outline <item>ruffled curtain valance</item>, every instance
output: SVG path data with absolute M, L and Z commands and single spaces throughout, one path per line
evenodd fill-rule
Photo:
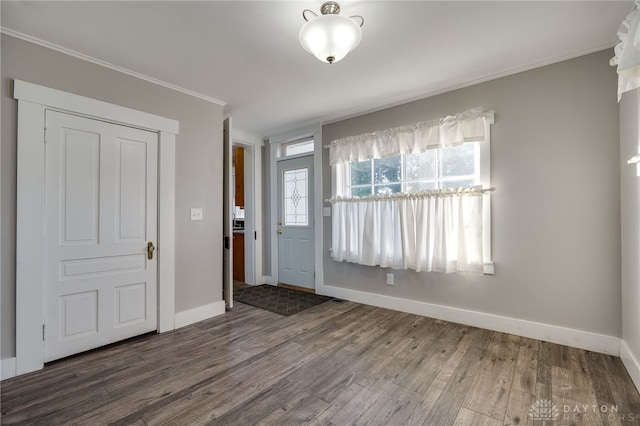
M 617 34 L 619 42 L 615 47 L 615 55 L 610 62 L 610 66 L 617 66 L 618 80 L 618 100 L 619 102 L 623 93 L 640 87 L 640 0 L 636 0 L 634 9 L 629 13 L 623 22 Z
M 476 108 L 455 115 L 423 122 L 413 125 L 388 129 L 335 140 L 329 145 L 331 165 L 375 159 L 388 158 L 403 154 L 424 152 L 428 149 L 458 145 L 468 141 L 482 140 L 485 136 L 484 128 L 484 121 L 486 117 L 493 117 L 493 112 L 483 112 L 481 108 Z

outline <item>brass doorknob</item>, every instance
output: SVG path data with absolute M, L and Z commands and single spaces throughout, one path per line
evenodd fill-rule
M 279 228 L 276 232 L 278 233 L 276 234 L 282 234 L 283 231 L 280 229 Z
M 148 242 L 147 247 L 147 255 L 149 260 L 152 260 L 153 258 L 153 253 L 155 250 L 155 248 L 152 242 Z

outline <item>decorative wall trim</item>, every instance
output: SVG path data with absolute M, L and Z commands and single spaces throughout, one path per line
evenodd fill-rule
M 158 171 L 159 181 L 158 202 L 159 211 L 158 224 L 161 232 L 158 237 L 158 276 L 162 284 L 158 289 L 158 312 L 160 313 L 158 321 L 158 332 L 162 333 L 174 329 L 175 305 L 175 260 L 176 256 L 175 245 L 175 169 L 176 135 L 168 132 L 159 132 L 159 158 Z
M 11 357 L 13 358 L 2 359 L 0 367 L 1 373 L 0 380 L 8 379 L 16 376 L 16 357 Z
M 185 311 L 179 312 L 175 314 L 175 329 L 179 328 L 220 315 L 225 313 L 225 301 L 218 301 L 213 303 L 190 309 Z
M 620 338 L 547 324 L 446 306 L 433 304 L 388 296 L 325 285 L 321 288 L 317 289 L 319 294 L 331 296 L 356 302 L 463 324 L 549 342 L 616 356 L 620 356 Z
M 163 87 L 225 107 L 226 102 L 178 86 L 110 63 L 88 55 L 75 51 L 53 43 L 28 35 L 5 27 L 1 27 L 0 32 L 9 36 L 17 38 L 82 60 L 143 80 Z
M 640 391 L 640 363 L 634 355 L 626 343 L 626 341 L 622 339 L 620 342 L 620 357 L 632 380 L 638 390 Z

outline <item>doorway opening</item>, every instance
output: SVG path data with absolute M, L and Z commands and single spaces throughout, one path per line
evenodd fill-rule
M 307 133 L 281 136 L 270 140 L 270 210 L 269 221 L 271 225 L 270 240 L 271 273 L 266 282 L 273 285 L 315 293 L 317 288 L 319 258 L 321 251 L 316 246 L 316 242 L 321 240 L 321 205 L 316 198 L 319 193 L 321 176 L 316 173 L 321 167 L 318 150 L 321 133 L 318 129 Z
M 255 182 L 256 178 L 255 157 L 256 153 L 254 145 L 247 145 L 234 141 L 232 152 L 232 169 L 233 193 L 232 202 L 233 260 L 233 275 L 234 287 L 261 284 L 257 282 L 261 277 L 257 277 L 256 267 L 257 225 L 256 227 L 257 213 Z
M 277 234 L 278 250 L 278 283 L 291 287 L 297 287 L 309 290 L 315 290 L 315 244 L 314 231 L 315 221 L 313 213 L 314 200 L 313 181 L 314 183 L 313 156 L 308 155 L 284 159 L 278 162 L 277 172 L 278 202 L 277 216 L 278 224 Z

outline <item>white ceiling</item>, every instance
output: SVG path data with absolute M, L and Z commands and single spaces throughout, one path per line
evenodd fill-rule
M 306 8 L 319 12 L 319 2 L 297 1 L 93 2 L 24 2 L 2 1 L 2 28 L 9 33 L 17 32 L 226 103 L 225 114 L 233 116 L 235 127 L 260 136 L 269 136 L 314 123 L 332 121 L 600 50 L 614 46 L 618 27 L 632 6 L 632 1 L 511 1 L 507 2 L 363 1 L 341 2 L 342 14 L 364 16 L 363 38 L 359 47 L 337 64 L 323 64 L 299 46 L 298 33 L 303 23 L 302 11 Z

